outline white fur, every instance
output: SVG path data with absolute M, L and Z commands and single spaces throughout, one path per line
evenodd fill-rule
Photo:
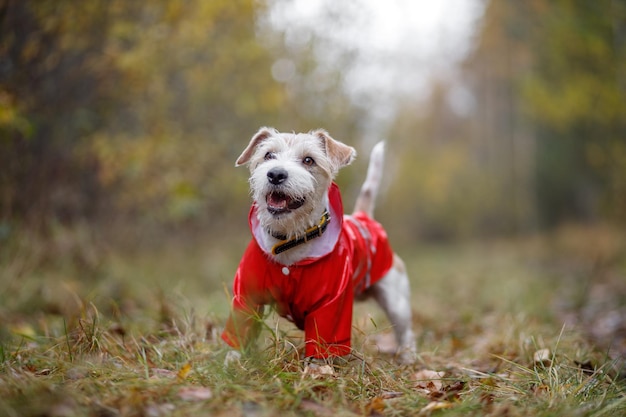
M 280 133 L 273 128 L 262 128 L 252 139 L 237 161 L 237 165 L 248 164 L 251 172 L 250 183 L 252 196 L 257 207 L 258 226 L 253 231 L 261 247 L 270 248 L 280 241 L 272 234 L 281 234 L 289 238 L 301 236 L 305 230 L 319 222 L 323 212 L 328 208 L 328 188 L 340 168 L 351 163 L 356 153 L 353 148 L 333 139 L 323 129 L 303 134 Z M 415 338 L 412 328 L 409 281 L 403 264 L 399 257 L 395 256 L 393 266 L 386 276 L 371 287 L 371 293 L 385 312 L 393 326 L 398 343 L 398 360 L 403 363 L 413 363 L 416 358 Z M 372 216 L 374 209 L 374 201 L 378 191 L 383 171 L 384 153 L 384 143 L 380 142 L 373 149 L 367 175 L 354 210 L 361 210 Z M 306 258 L 314 257 L 327 246 L 332 245 L 333 233 L 327 231 L 323 236 L 274 256 L 275 261 L 284 265 L 290 265 Z M 272 191 L 279 191 L 296 199 L 305 199 L 302 206 L 287 213 L 273 214 L 267 209 L 266 196 Z M 268 171 L 279 167 L 288 173 L 288 178 L 278 186 L 268 181 Z M 314 158 L 315 164 L 309 165 L 302 163 L 306 157 Z M 344 213 L 332 213 L 336 218 Z M 265 158 L 271 152 L 271 158 Z
M 263 128 L 253 138 L 250 144 L 238 160 L 238 165 L 249 163 L 251 175 L 249 180 L 253 199 L 258 208 L 257 217 L 260 225 L 267 233 L 257 236 L 264 247 L 271 247 L 281 241 L 273 235 L 283 235 L 288 239 L 301 236 L 308 228 L 319 223 L 321 216 L 328 207 L 328 189 L 339 168 L 352 161 L 354 149 L 332 139 L 323 131 L 296 134 L 280 133 L 273 129 Z M 277 215 L 270 213 L 267 208 L 266 197 L 270 191 L 280 191 L 296 199 L 306 199 L 303 206 L 288 213 Z M 300 246 L 275 256 L 277 263 L 290 265 L 310 256 L 312 246 L 319 246 L 321 242 L 314 240 L 309 244 Z M 274 168 L 282 168 L 288 172 L 288 178 L 280 187 L 269 183 L 267 173 Z M 333 159 L 328 153 L 329 145 L 338 147 L 351 157 L 343 164 Z M 312 166 L 303 165 L 303 160 L 307 157 L 313 158 L 316 163 Z M 274 159 L 264 159 L 268 153 L 272 153 Z
M 408 364 L 413 363 L 416 359 L 417 354 L 416 351 L 415 336 L 412 330 L 412 310 L 410 302 L 410 287 L 408 278 L 401 260 L 396 256 L 394 260 L 394 265 L 385 276 L 371 287 L 374 298 L 385 312 L 393 327 L 398 345 L 397 354 L 398 359 L 401 363 Z

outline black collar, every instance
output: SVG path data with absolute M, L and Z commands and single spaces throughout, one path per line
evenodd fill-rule
M 288 250 L 307 242 L 309 240 L 322 236 L 331 220 L 328 210 L 325 210 L 321 218 L 319 223 L 306 230 L 304 236 L 300 237 L 297 237 L 287 240 L 285 235 L 271 235 L 274 237 L 283 241 L 273 246 L 272 251 L 272 255 L 277 255 Z

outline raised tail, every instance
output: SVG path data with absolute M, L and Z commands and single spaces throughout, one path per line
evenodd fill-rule
M 378 193 L 383 172 L 385 148 L 385 143 L 382 141 L 375 145 L 371 152 L 369 164 L 365 181 L 362 186 L 358 197 L 355 204 L 354 212 L 362 211 L 366 213 L 369 217 L 373 218 L 376 197 Z

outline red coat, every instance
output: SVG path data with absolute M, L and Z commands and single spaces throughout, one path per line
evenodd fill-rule
M 234 279 L 232 310 L 221 338 L 234 348 L 245 346 L 254 336 L 256 324 L 262 315 L 262 307 L 266 304 L 274 305 L 279 314 L 295 323 L 297 327 L 305 332 L 306 357 L 324 358 L 330 356 L 342 356 L 350 353 L 353 296 L 362 292 L 383 277 L 391 267 L 393 255 L 385 232 L 381 225 L 361 212 L 343 216 L 343 207 L 338 187 L 333 183 L 329 190 L 331 224 L 335 221 L 336 236 L 329 246 L 332 250 L 322 256 L 306 259 L 287 267 L 272 260 L 253 237 L 242 258 Z M 254 205 L 248 217 L 253 234 L 258 233 Z

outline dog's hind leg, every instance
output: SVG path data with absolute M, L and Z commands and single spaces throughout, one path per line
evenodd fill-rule
M 400 363 L 407 364 L 411 364 L 415 362 L 417 355 L 415 337 L 412 327 L 412 312 L 410 300 L 410 290 L 409 281 L 403 261 L 396 255 L 394 255 L 394 263 L 388 274 L 371 287 L 371 293 L 386 314 L 393 327 L 398 345 L 397 353 L 397 357 Z

